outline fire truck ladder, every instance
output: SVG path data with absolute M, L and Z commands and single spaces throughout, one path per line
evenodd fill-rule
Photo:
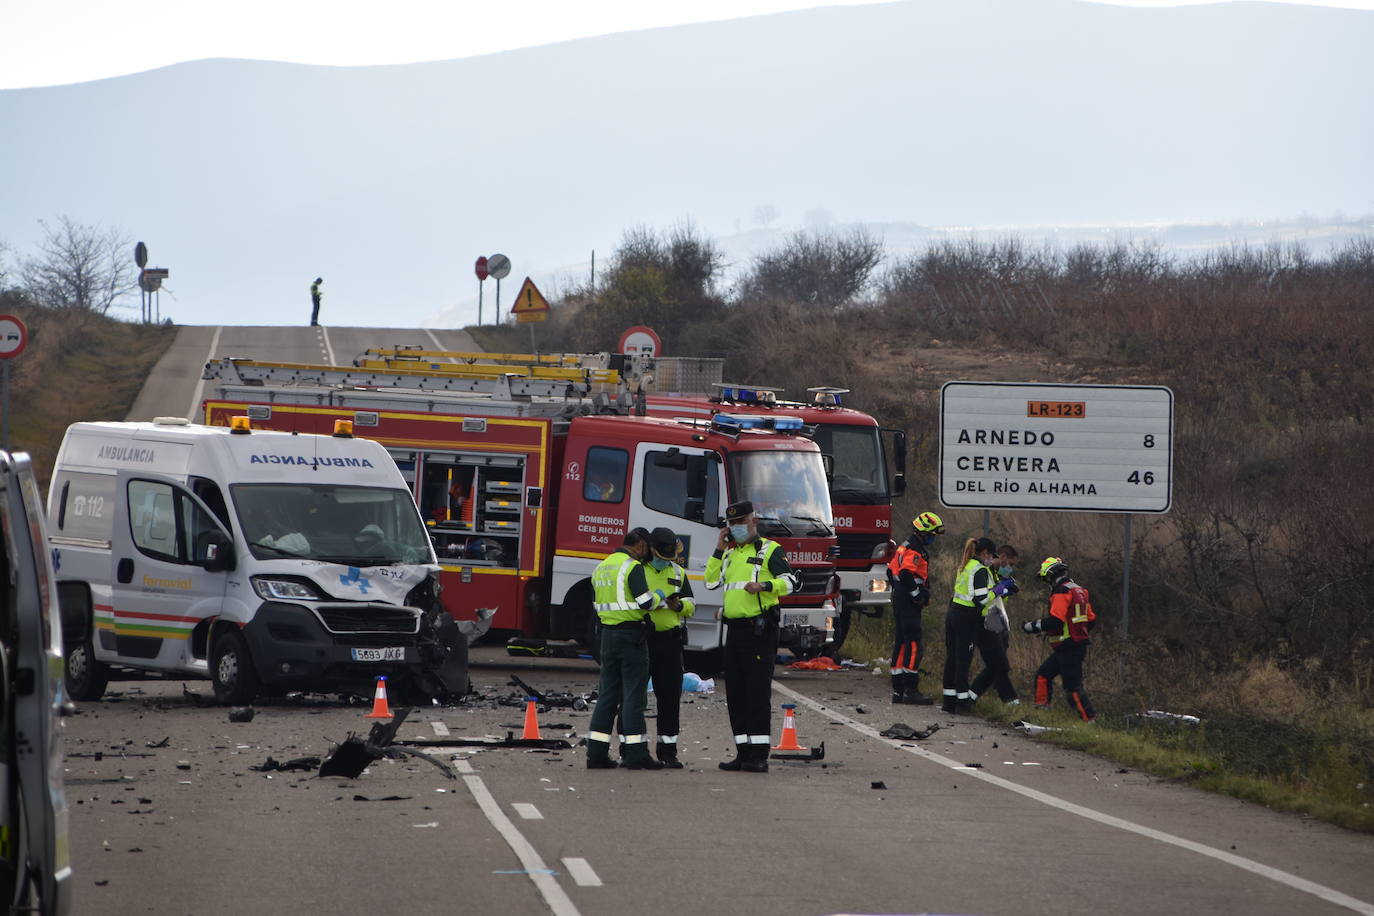
M 514 372 L 523 377 L 583 380 L 624 391 L 639 393 L 652 387 L 654 362 L 651 357 L 626 355 L 604 352 L 569 354 L 532 354 L 426 350 L 416 346 L 396 346 L 389 348 L 373 348 L 366 350 L 353 361 L 355 366 L 376 370 L 405 370 L 422 368 L 431 373 L 464 377 L 489 377 L 492 373 Z
M 550 397 L 579 398 L 591 392 L 593 385 L 619 384 L 619 373 L 595 375 L 592 370 L 572 369 L 558 375 L 533 377 L 505 366 L 466 366 L 461 374 L 446 369 L 438 371 L 412 362 L 410 368 L 389 368 L 383 371 L 369 368 L 271 362 L 230 357 L 207 363 L 201 378 L 248 386 L 277 385 L 306 385 L 482 393 L 503 400 L 531 397 Z

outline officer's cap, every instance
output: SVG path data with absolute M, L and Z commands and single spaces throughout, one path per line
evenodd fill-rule
M 678 542 L 675 533 L 667 527 L 657 527 L 651 532 L 649 540 L 651 548 L 657 556 L 667 559 L 675 558 L 678 550 L 677 546 Z
M 754 512 L 754 508 L 752 502 L 748 500 L 742 500 L 728 506 L 726 510 L 726 517 L 728 521 L 738 521 L 743 519 Z

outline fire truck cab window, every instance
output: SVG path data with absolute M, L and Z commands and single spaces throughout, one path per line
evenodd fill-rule
M 588 450 L 586 475 L 583 486 L 583 498 L 595 502 L 620 503 L 624 497 L 626 472 L 628 464 L 628 453 L 624 450 L 599 447 L 593 447 Z
M 684 519 L 714 525 L 718 517 L 719 497 L 719 467 L 717 463 L 697 457 L 678 456 L 677 461 L 667 460 L 668 452 L 649 452 L 644 466 L 643 503 L 648 508 Z

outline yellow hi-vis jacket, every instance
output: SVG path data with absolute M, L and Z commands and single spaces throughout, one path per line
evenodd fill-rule
M 681 625 L 683 619 L 694 615 L 695 605 L 690 584 L 684 569 L 676 563 L 670 562 L 663 570 L 656 570 L 650 562 L 643 566 L 649 590 L 662 592 L 666 596 L 677 594 L 681 602 L 681 611 L 673 611 L 665 602 L 651 612 L 649 616 L 655 630 L 661 632 L 675 629 Z
M 993 581 L 992 571 L 976 558 L 970 558 L 958 574 L 954 587 L 953 604 L 978 609 L 983 615 L 987 614 Z
M 663 596 L 648 587 L 644 566 L 623 550 L 617 550 L 606 557 L 594 570 L 592 580 L 595 593 L 595 609 L 602 624 L 607 625 L 643 621 L 647 612 L 659 606 Z
M 752 542 L 727 548 L 723 554 L 717 552 L 707 561 L 703 583 L 707 589 L 716 589 L 724 585 L 723 617 L 728 620 L 758 616 L 778 605 L 781 597 L 796 591 L 799 585 L 797 576 L 791 569 L 779 544 L 764 538 L 758 538 Z M 764 584 L 764 590 L 752 595 L 744 590 L 749 581 Z

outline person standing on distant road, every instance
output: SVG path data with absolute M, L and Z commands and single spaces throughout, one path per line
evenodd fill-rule
M 323 281 L 321 277 L 317 277 L 311 285 L 310 290 L 312 302 L 311 326 L 318 326 L 318 318 L 322 294 L 320 288 Z
M 919 691 L 919 666 L 924 653 L 922 613 L 930 598 L 928 579 L 929 548 L 944 531 L 943 520 L 934 512 L 922 512 L 913 519 L 913 533 L 898 547 L 888 564 L 887 571 L 894 622 L 894 645 L 890 667 L 891 677 L 892 703 L 930 705 L 934 701 Z
M 771 683 L 778 644 L 780 598 L 797 590 L 799 582 L 778 543 L 759 536 L 754 506 L 748 499 L 728 505 L 726 512 L 727 527 L 721 530 L 716 550 L 707 562 L 703 579 L 706 589 L 724 588 L 722 619 L 727 629 L 722 670 L 726 681 L 728 713 L 736 748 L 736 758 L 717 764 L 726 771 L 767 772 L 771 735 Z
M 593 571 L 594 607 L 601 625 L 598 695 L 586 738 L 587 748 L 586 766 L 590 769 L 614 768 L 616 764 L 608 758 L 612 732 L 619 712 L 623 744 L 621 765 L 629 769 L 660 769 L 664 765 L 648 754 L 645 717 L 649 671 L 646 641 L 647 614 L 661 604 L 663 595 L 649 588 L 643 564 L 649 553 L 649 531 L 637 527 L 626 534 L 622 546 L 605 558 Z
M 694 615 L 695 603 L 685 570 L 677 562 L 680 544 L 674 532 L 665 526 L 652 530 L 649 541 L 651 554 L 645 569 L 648 590 L 664 594 L 663 603 L 648 614 L 652 627 L 648 634 L 649 671 L 656 697 L 658 738 L 655 755 L 668 768 L 676 769 L 684 767 L 678 758 L 678 745 L 683 674 L 683 646 L 686 642 L 685 619 Z
M 969 539 L 965 543 L 961 568 L 954 586 L 954 592 L 946 618 L 945 636 L 946 656 L 944 670 L 942 711 L 949 713 L 968 713 L 972 712 L 973 698 L 969 683 L 969 671 L 976 642 L 983 624 L 983 610 L 992 596 L 993 576 L 988 564 L 993 563 L 997 544 L 987 538 Z

